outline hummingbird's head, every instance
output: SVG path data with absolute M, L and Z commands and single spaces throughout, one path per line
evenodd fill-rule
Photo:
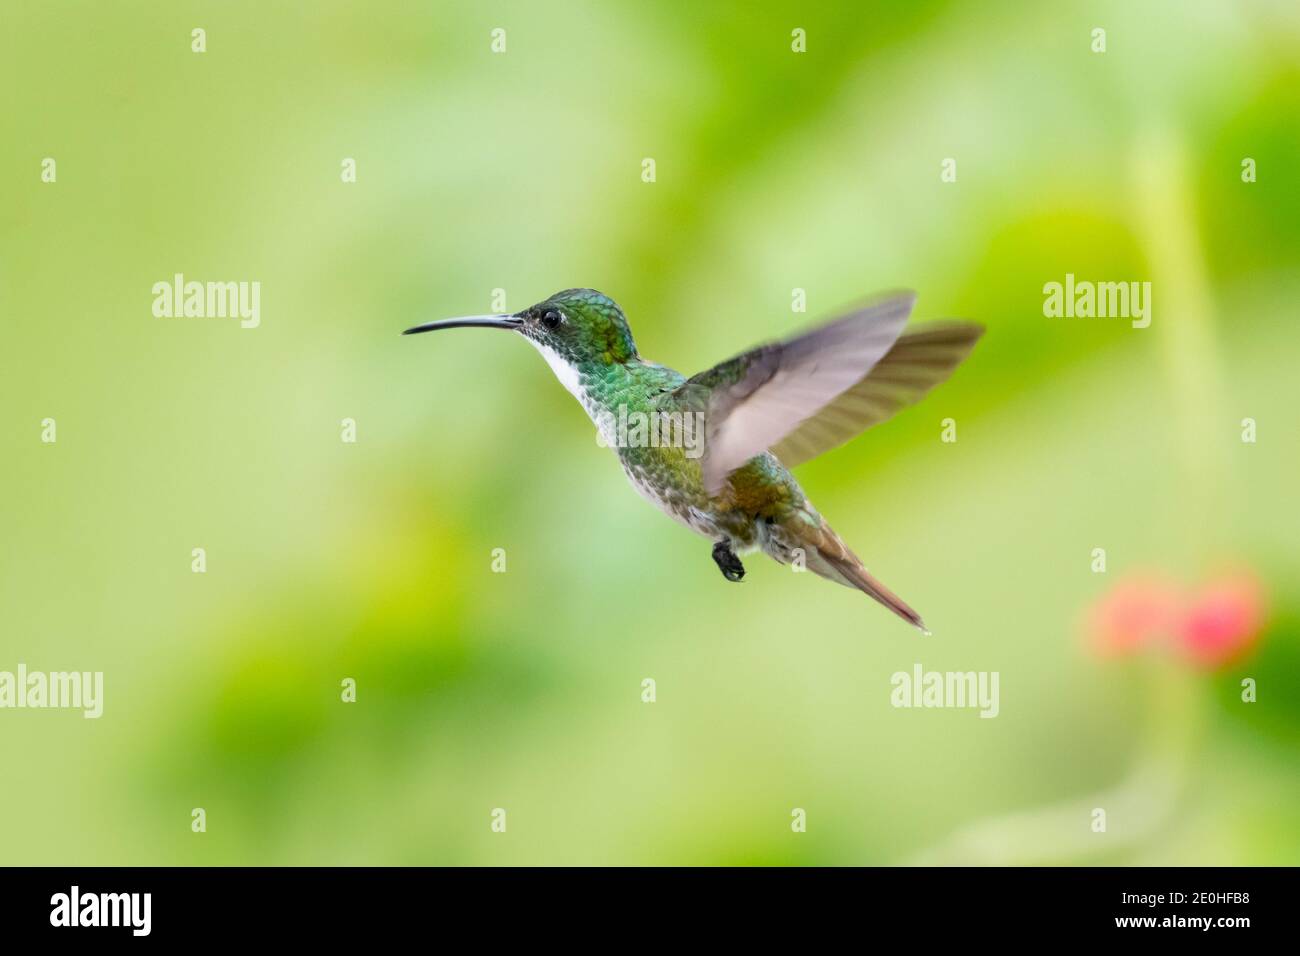
M 406 330 L 404 334 L 409 334 L 458 327 L 478 327 L 499 328 L 518 331 L 530 340 L 554 366 L 558 363 L 569 368 L 582 369 L 625 363 L 637 357 L 637 350 L 623 312 L 612 299 L 592 289 L 568 289 L 513 315 L 474 316 L 431 322 Z
M 637 350 L 624 314 L 617 304 L 606 295 L 591 289 L 569 289 L 555 294 L 517 314 L 522 323 L 519 330 L 545 353 L 551 352 L 571 366 L 579 367 L 625 363 L 637 357 Z

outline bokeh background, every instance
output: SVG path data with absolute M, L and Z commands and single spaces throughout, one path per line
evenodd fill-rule
M 0 711 L 0 862 L 76 864 L 750 864 L 972 863 L 1277 864 L 1300 860 L 1300 597 L 1296 507 L 1300 244 L 1300 8 L 1289 2 L 906 3 L 230 2 L 4 4 L 0 11 L 0 402 L 0 669 L 104 670 L 106 712 Z M 935 635 L 924 639 L 861 595 L 753 558 L 743 586 L 722 581 L 707 546 L 637 498 L 581 411 L 523 341 L 471 332 L 402 339 L 399 330 L 430 318 L 489 310 L 495 288 L 515 310 L 569 285 L 601 288 L 626 308 L 643 354 L 691 373 L 881 288 L 919 289 L 918 317 L 969 316 L 990 327 L 969 363 L 922 404 L 797 472 L 811 498 L 878 575 L 924 614 Z M 1189 658 L 1178 629 L 1117 642 L 1095 623 L 1115 593 L 1161 579 L 1193 601 L 1227 573 L 1255 597 L 1211 620 L 1211 654 Z M 153 318 L 151 285 L 178 272 L 197 280 L 260 280 L 262 323 Z M 1000 672 L 1001 715 L 890 707 L 890 674 L 924 668 Z M 1153 282 L 1153 322 L 1044 317 L 1043 284 L 1079 279 Z M 807 289 L 808 314 L 791 313 L 791 289 Z M 57 419 L 57 444 L 39 441 L 43 418 Z M 57 183 L 40 182 L 42 158 L 57 159 Z M 207 810 L 207 833 L 190 832 L 193 807 Z M 207 30 L 207 53 L 191 53 L 192 28 Z M 207 573 L 190 572 L 194 547 L 207 549 Z M 340 441 L 341 419 L 356 419 L 357 443 Z M 791 832 L 791 809 L 807 810 L 807 833 Z M 1107 809 L 1107 833 L 1092 833 L 1092 808 Z M 508 572 L 491 573 L 492 549 L 506 549 Z M 340 181 L 343 158 L 356 158 L 357 183 Z M 507 833 L 489 829 L 495 807 L 508 810 Z

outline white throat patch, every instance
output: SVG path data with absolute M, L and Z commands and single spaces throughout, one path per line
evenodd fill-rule
M 552 348 L 529 337 L 524 337 L 541 353 L 557 378 L 566 389 L 586 407 L 587 403 L 586 393 L 581 384 L 578 371 Z
M 525 336 L 544 358 L 561 384 L 577 399 L 602 435 L 606 442 L 612 442 L 612 433 L 607 415 L 597 413 L 601 411 L 588 395 L 580 380 L 580 376 L 576 368 L 568 363 L 563 357 L 552 348 L 529 337 Z

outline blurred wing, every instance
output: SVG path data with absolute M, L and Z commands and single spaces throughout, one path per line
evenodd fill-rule
M 849 388 L 779 441 L 771 450 L 785 467 L 793 467 L 839 445 L 921 399 L 931 388 L 945 380 L 970 352 L 985 329 L 975 322 L 944 321 L 923 325 L 902 335 L 862 380 Z
M 705 444 L 701 464 L 706 492 L 716 495 L 730 472 L 774 446 L 845 390 L 860 382 L 889 350 L 901 332 L 914 305 L 915 293 L 897 293 L 792 339 L 759 347 L 692 377 L 676 391 L 679 399 L 705 407 Z

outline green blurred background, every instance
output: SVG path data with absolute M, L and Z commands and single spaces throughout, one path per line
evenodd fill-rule
M 1296 504 L 1300 249 L 1300 10 L 1293 2 L 921 3 L 352 3 L 6 3 L 0 10 L 0 225 L 1 669 L 104 670 L 105 714 L 0 710 L 0 862 L 82 864 L 1295 863 L 1300 857 L 1300 599 Z M 691 373 L 881 288 L 917 288 L 919 317 L 970 316 L 991 330 L 964 368 L 918 407 L 797 473 L 837 530 L 933 627 L 927 640 L 860 595 L 754 557 L 741 587 L 722 581 L 706 545 L 638 499 L 579 408 L 524 342 L 471 332 L 403 340 L 400 329 L 435 317 L 490 310 L 497 287 L 513 311 L 569 285 L 601 288 L 629 314 L 642 354 Z M 1192 672 L 1168 655 L 1101 661 L 1080 638 L 1079 617 L 1127 572 L 1154 568 L 1192 583 L 1225 563 L 1252 569 L 1270 593 L 1271 620 L 1252 657 L 1214 673 Z M 151 285 L 181 271 L 190 279 L 261 281 L 261 328 L 221 320 L 153 318 Z M 920 662 L 926 669 L 999 671 L 1002 713 L 891 708 L 889 676 Z M 1082 279 L 1153 282 L 1153 323 L 1043 317 L 1043 285 L 1070 272 Z M 1242 676 L 1258 680 L 1259 702 L 1240 702 Z M 1108 833 L 1089 831 L 1094 806 L 1108 808 Z M 808 315 L 791 313 L 791 289 L 807 289 Z M 43 418 L 57 419 L 57 445 L 39 441 Z M 1258 420 L 1258 443 L 1241 442 L 1242 418 Z M 208 573 L 190 572 L 194 547 L 207 549 Z M 1107 548 L 1108 573 L 1090 571 L 1094 547 Z M 41 183 L 42 158 L 57 159 L 57 183 Z M 193 807 L 207 810 L 207 833 L 190 832 Z M 340 182 L 343 158 L 357 159 L 357 183 Z M 207 30 L 207 53 L 191 53 L 192 28 Z M 1091 52 L 1093 27 L 1107 29 L 1107 53 Z M 342 418 L 357 420 L 356 444 L 340 441 Z M 790 831 L 793 807 L 807 810 L 807 833 Z M 508 572 L 491 573 L 492 549 L 506 549 Z M 806 29 L 807 53 L 791 52 L 791 29 Z M 507 833 L 489 829 L 495 807 L 508 810 Z M 1258 162 L 1258 182 L 1242 183 L 1242 158 Z M 958 160 L 956 183 L 939 179 L 945 157 Z M 357 702 L 339 701 L 345 677 L 357 680 Z M 939 442 L 949 416 L 960 440 Z

